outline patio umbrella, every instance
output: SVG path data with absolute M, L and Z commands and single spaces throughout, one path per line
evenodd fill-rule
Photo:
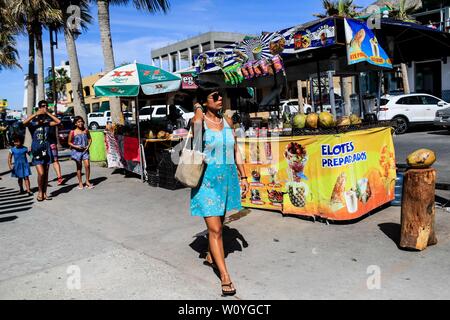
M 141 88 L 144 95 L 152 95 L 176 91 L 180 89 L 181 81 L 181 77 L 157 67 L 138 63 L 133 63 L 118 67 L 109 72 L 100 79 L 94 85 L 95 96 L 120 97 L 136 97 L 136 120 L 140 153 L 141 171 L 141 177 L 143 181 L 143 173 L 144 169 L 142 163 L 142 155 L 140 142 L 141 140 L 140 134 L 139 117 L 138 96 Z

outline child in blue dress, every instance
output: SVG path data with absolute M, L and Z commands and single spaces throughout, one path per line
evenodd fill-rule
M 30 182 L 29 177 L 31 174 L 30 166 L 28 160 L 27 153 L 28 155 L 28 148 L 23 145 L 23 137 L 18 136 L 14 136 L 13 139 L 14 147 L 11 148 L 8 158 L 8 163 L 9 167 L 12 172 L 11 177 L 18 178 L 18 182 L 21 194 L 25 193 L 23 186 L 23 181 L 25 181 L 25 185 L 27 194 L 31 196 L 33 194 L 30 189 Z

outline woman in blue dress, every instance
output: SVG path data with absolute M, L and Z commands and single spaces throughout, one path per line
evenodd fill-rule
M 222 295 L 234 295 L 236 290 L 232 282 L 225 263 L 225 257 L 223 245 L 222 232 L 225 215 L 229 211 L 241 209 L 241 194 L 238 171 L 243 189 L 243 194 L 247 194 L 249 187 L 241 156 L 236 144 L 231 119 L 222 117 L 219 113 L 222 109 L 222 98 L 216 89 L 200 90 L 201 94 L 199 100 L 203 105 L 205 113 L 203 113 L 202 104 L 196 104 L 193 121 L 194 127 L 194 141 L 199 140 L 199 136 L 203 138 L 203 151 L 206 155 L 205 164 L 205 170 L 198 187 L 193 189 L 191 193 L 191 215 L 203 217 L 208 229 L 209 250 L 206 262 L 217 268 L 220 274 L 222 291 Z
M 29 196 L 33 194 L 30 189 L 30 182 L 29 177 L 31 174 L 30 166 L 28 160 L 27 153 L 28 155 L 28 150 L 23 144 L 23 137 L 19 136 L 14 136 L 12 139 L 15 146 L 11 148 L 8 157 L 8 165 L 11 171 L 12 171 L 11 176 L 15 178 L 18 178 L 18 182 L 20 190 L 20 194 L 25 193 L 23 186 L 23 181 L 25 181 L 26 192 Z

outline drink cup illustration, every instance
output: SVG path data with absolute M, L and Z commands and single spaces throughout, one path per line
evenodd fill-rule
M 356 192 L 352 190 L 345 192 L 345 200 L 347 209 L 349 213 L 355 213 L 358 209 L 358 200 Z
M 256 46 L 256 47 L 252 49 L 252 53 L 253 53 L 254 60 L 260 60 L 262 56 L 262 47 L 260 46 Z

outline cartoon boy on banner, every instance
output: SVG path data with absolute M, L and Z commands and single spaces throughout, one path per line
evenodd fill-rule
M 347 49 L 348 64 L 350 65 L 362 62 L 367 62 L 373 65 L 392 69 L 392 64 L 384 49 L 380 46 L 377 39 L 371 30 L 363 22 L 355 20 L 345 19 L 345 30 Z

